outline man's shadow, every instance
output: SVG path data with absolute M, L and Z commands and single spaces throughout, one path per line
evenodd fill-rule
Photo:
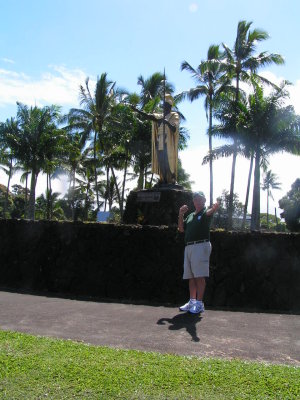
M 172 318 L 162 318 L 157 321 L 158 326 L 159 325 L 164 325 L 169 322 L 169 330 L 173 330 L 186 329 L 187 332 L 191 335 L 192 339 L 192 341 L 197 342 L 201 341 L 199 340 L 201 339 L 197 336 L 196 325 L 197 323 L 201 321 L 202 318 L 200 314 L 193 314 L 186 312 L 188 313 L 181 313 L 176 315 Z

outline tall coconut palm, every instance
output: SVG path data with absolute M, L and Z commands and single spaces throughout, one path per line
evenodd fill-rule
M 2 165 L 1 169 L 5 172 L 8 177 L 8 180 L 6 190 L 5 200 L 4 207 L 4 217 L 8 207 L 8 201 L 10 185 L 11 180 L 12 176 L 16 169 L 14 165 L 15 156 L 12 148 L 11 147 L 11 140 L 16 138 L 19 131 L 18 122 L 13 118 L 5 120 L 7 121 L 1 124 L 0 129 L 0 145 L 2 149 L 0 163 Z
M 281 189 L 281 184 L 277 179 L 277 175 L 270 170 L 267 170 L 265 174 L 263 182 L 262 189 L 267 191 L 267 228 L 269 228 L 269 200 L 270 196 L 274 201 L 273 195 L 271 190 L 276 190 Z
M 80 103 L 83 107 L 83 109 L 71 109 L 68 116 L 69 126 L 82 133 L 83 142 L 85 142 L 89 139 L 93 139 L 94 172 L 97 206 L 97 211 L 99 210 L 100 206 L 99 194 L 97 182 L 97 154 L 104 150 L 103 149 L 104 138 L 102 138 L 104 122 L 108 119 L 116 97 L 115 82 L 109 81 L 107 78 L 107 73 L 103 73 L 97 79 L 94 95 L 92 95 L 89 86 L 89 78 L 86 79 L 85 86 L 80 85 Z
M 132 109 L 126 104 L 118 103 L 111 112 L 111 117 L 105 127 L 106 131 L 105 154 L 106 154 L 102 159 L 103 164 L 106 166 L 107 170 L 112 173 L 114 179 L 116 192 L 117 192 L 121 218 L 123 215 L 123 208 L 125 192 L 125 185 L 127 180 L 128 168 L 131 164 L 133 156 L 133 143 L 136 136 L 136 120 Z M 119 190 L 115 173 L 115 170 L 123 170 L 123 179 L 121 185 L 121 190 Z M 107 194 L 111 193 L 108 186 L 107 188 Z
M 250 166 L 249 176 L 251 176 L 253 159 L 254 161 L 254 180 L 251 225 L 251 230 L 259 229 L 260 225 L 260 168 L 267 163 L 268 159 L 273 153 L 285 151 L 298 154 L 300 144 L 299 127 L 300 125 L 292 107 L 284 107 L 283 104 L 287 94 L 283 87 L 276 90 L 268 97 L 264 97 L 264 95 L 262 87 L 256 86 L 254 94 L 250 94 L 247 102 L 238 101 L 238 111 L 235 115 L 235 121 L 233 122 L 232 113 L 235 107 L 231 102 L 226 110 L 226 107 L 218 111 L 217 116 L 221 121 L 221 124 L 213 128 L 213 132 L 222 137 L 229 135 L 233 128 L 234 123 L 237 129 L 235 135 L 235 143 L 214 149 L 213 156 L 215 158 L 232 155 L 235 152 L 251 159 Z M 250 181 L 248 176 L 248 191 Z
M 209 124 L 208 128 L 209 144 L 209 155 L 212 154 L 212 129 L 213 111 L 217 104 L 221 94 L 232 90 L 229 84 L 229 80 L 225 77 L 223 66 L 221 62 L 222 56 L 219 45 L 211 45 L 208 50 L 207 59 L 201 62 L 195 70 L 187 61 L 182 62 L 181 66 L 181 70 L 186 70 L 191 73 L 197 84 L 196 88 L 192 88 L 188 91 L 181 93 L 180 97 L 183 98 L 187 97 L 192 102 L 202 96 L 206 97 L 205 98 L 204 106 L 206 111 L 206 115 Z M 210 179 L 210 205 L 213 205 L 213 165 L 212 167 L 213 160 L 210 155 L 209 161 Z
M 28 184 L 28 179 L 30 174 L 30 170 L 25 167 L 25 169 L 24 170 L 24 165 L 23 163 L 17 166 L 18 170 L 24 171 L 23 172 L 20 178 L 20 182 L 23 183 L 25 182 L 25 186 L 24 201 L 24 218 L 28 217 L 27 216 L 28 206 L 28 197 L 29 193 Z
M 249 134 L 251 132 L 253 147 L 255 164 L 251 223 L 251 229 L 255 230 L 260 228 L 260 171 L 263 161 L 268 159 L 273 153 L 286 151 L 295 154 L 300 154 L 300 131 L 298 123 L 298 118 L 291 106 L 285 107 L 284 102 L 287 96 L 287 93 L 283 87 L 276 90 L 270 95 L 264 98 L 263 88 L 257 88 L 255 93 L 249 96 L 249 109 L 247 115 L 248 120 L 246 125 Z
M 229 78 L 234 80 L 236 89 L 235 98 L 236 106 L 239 100 L 241 92 L 240 86 L 240 82 L 250 82 L 251 75 L 255 75 L 257 79 L 264 83 L 271 84 L 271 82 L 257 74 L 258 69 L 264 66 L 272 64 L 282 64 L 285 62 L 280 54 L 271 54 L 267 52 L 262 52 L 256 56 L 255 52 L 257 43 L 266 40 L 269 36 L 267 32 L 259 29 L 250 30 L 252 23 L 243 20 L 238 23 L 236 39 L 232 50 L 227 45 L 223 43 L 225 59 L 224 64 Z M 232 225 L 232 210 L 234 186 L 237 151 L 234 151 L 233 155 L 231 176 L 230 193 L 229 216 L 229 225 Z M 234 138 L 234 146 L 236 142 Z
M 17 118 L 19 126 L 19 133 L 16 137 L 10 136 L 10 146 L 19 162 L 24 162 L 31 173 L 30 195 L 29 199 L 28 214 L 29 219 L 34 220 L 35 202 L 35 191 L 38 176 L 45 166 L 45 161 L 49 152 L 49 148 L 53 148 L 53 142 L 61 140 L 61 134 L 57 127 L 60 117 L 60 107 L 54 105 L 42 108 L 34 107 L 29 107 L 21 103 L 17 103 L 18 108 L 17 113 Z
M 89 212 L 93 210 L 95 192 L 94 167 L 94 159 L 92 155 L 94 149 L 88 148 L 84 150 L 80 168 L 78 170 L 78 176 L 76 179 L 77 186 L 75 188 L 75 197 L 76 193 L 80 192 L 83 197 L 82 197 L 84 205 L 83 210 L 83 219 L 88 221 L 89 217 Z M 97 178 L 98 190 L 100 191 L 101 187 Z M 97 175 L 99 173 L 97 170 Z
M 77 171 L 82 167 L 82 163 L 85 157 L 83 150 L 85 143 L 82 142 L 82 138 L 79 132 L 67 132 L 68 144 L 68 150 L 66 155 L 63 160 L 63 168 L 67 173 L 69 177 L 69 186 L 67 194 L 68 203 L 70 204 L 72 216 L 72 220 L 75 221 L 75 197 L 76 175 Z

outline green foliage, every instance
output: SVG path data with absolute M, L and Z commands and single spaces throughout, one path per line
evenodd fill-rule
M 227 100 L 225 95 L 225 107 L 220 108 L 224 110 L 225 124 L 223 119 L 220 131 L 226 134 L 233 142 L 231 149 L 231 153 L 233 157 L 231 177 L 230 196 L 229 213 L 228 217 L 229 221 L 229 228 L 232 224 L 233 210 L 233 196 L 236 162 L 236 158 L 239 151 L 241 137 L 240 136 L 240 129 L 244 125 L 239 123 L 239 113 L 243 106 L 242 102 L 245 97 L 244 91 L 240 88 L 240 82 L 250 83 L 254 82 L 271 84 L 271 82 L 257 74 L 258 69 L 265 65 L 274 64 L 280 64 L 284 63 L 283 57 L 277 54 L 271 54 L 267 52 L 263 52 L 255 55 L 258 42 L 266 40 L 268 36 L 267 32 L 259 29 L 250 30 L 252 23 L 243 20 L 238 23 L 236 38 L 232 49 L 223 43 L 224 55 L 224 66 L 227 78 L 235 80 L 235 98 L 232 102 L 232 96 L 229 97 L 230 110 L 226 109 Z M 251 223 L 251 229 L 259 229 L 260 201 L 259 196 L 260 184 L 259 179 L 260 157 L 260 149 L 257 149 L 255 159 L 255 167 Z M 257 112 L 253 119 L 257 120 L 261 115 Z M 256 137 L 256 130 L 251 135 Z M 255 127 L 261 127 L 256 122 Z M 258 148 L 260 142 L 257 139 Z M 262 119 L 262 122 L 269 121 Z M 247 128 L 250 128 L 248 123 Z
M 230 203 L 230 195 L 227 190 L 223 190 L 221 196 L 216 199 L 220 204 L 219 209 L 215 212 L 214 216 L 213 225 L 214 228 L 228 228 L 228 219 Z M 239 196 L 234 192 L 233 201 L 233 217 L 234 221 L 233 228 L 240 228 L 242 221 L 242 217 L 244 209 L 244 205 L 239 201 Z
M 290 231 L 299 232 L 300 230 L 300 179 L 298 178 L 292 185 L 290 190 L 283 198 L 279 200 L 279 207 L 284 210 L 280 217 L 284 218 L 287 226 Z
M 51 189 L 50 191 L 46 191 L 46 195 L 40 195 L 36 200 L 36 219 L 48 219 L 48 208 L 50 203 L 51 216 L 50 214 L 51 221 L 52 220 L 65 220 L 66 218 L 63 210 L 58 201 L 58 197 L 60 193 L 55 193 L 57 192 L 52 193 Z
M 286 232 L 287 228 L 286 224 L 284 222 L 280 221 L 280 219 L 274 215 L 265 213 L 261 213 L 260 216 L 260 222 L 261 228 L 270 231 L 282 232 Z
M 177 183 L 182 186 L 187 190 L 192 190 L 192 184 L 195 182 L 191 181 L 190 180 L 190 175 L 183 169 L 182 164 L 180 159 L 178 159 L 178 166 L 177 179 Z
M 246 362 L 239 360 L 202 359 L 197 357 L 187 357 L 168 354 L 151 353 L 129 350 L 120 350 L 103 347 L 97 347 L 69 341 L 30 336 L 25 334 L 0 331 L 0 397 L 10 399 L 91 399 L 203 399 L 207 400 L 214 399 L 295 399 L 300 397 L 300 368 L 281 365 L 266 365 L 262 363 Z
M 8 203 L 7 200 L 6 195 L 7 189 L 5 185 L 0 184 L 0 217 L 5 218 L 9 218 L 10 216 L 10 210 L 12 207 L 13 201 L 12 203 L 12 198 L 10 192 L 8 195 Z

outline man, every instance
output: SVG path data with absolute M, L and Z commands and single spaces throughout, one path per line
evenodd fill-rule
M 172 112 L 173 99 L 170 94 L 166 94 L 165 97 L 163 107 L 163 113 L 159 113 L 149 114 L 132 107 L 137 112 L 152 121 L 152 172 L 158 174 L 160 178 L 160 183 L 167 184 L 175 184 L 177 177 L 178 151 L 179 129 L 179 116 L 177 112 Z
M 180 311 L 188 311 L 194 314 L 204 312 L 203 298 L 206 284 L 206 278 L 209 277 L 209 258 L 211 253 L 210 232 L 210 227 L 213 214 L 219 207 L 219 203 L 215 203 L 211 208 L 206 209 L 205 205 L 206 199 L 203 192 L 197 192 L 193 194 L 193 200 L 195 211 L 191 213 L 184 220 L 184 215 L 188 210 L 188 206 L 184 205 L 179 209 L 178 226 L 178 230 L 185 233 L 184 271 L 183 279 L 189 279 L 189 284 L 190 300 L 184 305 L 180 307 Z

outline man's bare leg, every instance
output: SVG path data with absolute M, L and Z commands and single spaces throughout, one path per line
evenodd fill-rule
M 203 300 L 204 293 L 206 285 L 206 281 L 204 277 L 196 277 L 198 278 L 193 278 L 189 279 L 189 284 L 190 298 L 192 299 Z

